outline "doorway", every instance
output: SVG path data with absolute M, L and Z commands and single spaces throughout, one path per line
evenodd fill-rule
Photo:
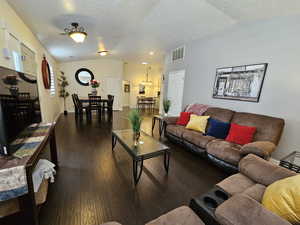
M 177 71 L 171 71 L 169 74 L 168 78 L 168 82 L 167 97 L 171 102 L 171 106 L 168 114 L 171 116 L 178 116 L 182 110 L 183 93 L 184 89 L 185 71 L 186 70 L 181 70 Z
M 105 76 L 103 80 L 103 86 L 104 96 L 105 96 L 109 95 L 107 94 L 114 95 L 114 99 L 113 110 L 122 110 L 122 81 L 120 78 L 108 76 Z

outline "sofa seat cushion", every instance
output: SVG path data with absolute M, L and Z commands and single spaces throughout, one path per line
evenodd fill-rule
M 171 124 L 172 125 L 168 125 L 166 128 L 166 131 L 171 134 L 178 137 L 182 138 L 182 135 L 185 130 L 188 130 L 183 126 L 179 125 L 175 125 Z
M 203 133 L 191 130 L 186 129 L 183 133 L 182 138 L 187 141 L 193 144 L 202 148 L 206 148 L 207 144 L 211 141 L 215 139 L 215 138 L 211 136 L 207 136 L 203 135 Z
M 237 144 L 228 142 L 220 139 L 219 139 L 211 141 L 207 145 L 207 153 L 217 158 L 233 165 L 238 166 L 238 164 L 242 156 L 240 149 L 241 149 L 241 146 Z
M 181 207 L 175 209 L 161 216 L 154 220 L 147 223 L 146 225 L 205 225 L 201 220 L 189 207 L 185 206 L 181 206 Z
M 223 225 L 291 225 L 290 223 L 271 212 L 264 207 L 259 203 L 253 199 L 243 194 L 239 194 L 232 197 L 228 200 L 223 203 L 216 208 L 215 215 L 219 223 Z
M 243 193 L 244 194 L 254 199 L 259 202 L 262 202 L 263 196 L 266 189 L 266 186 L 257 183 L 257 184 L 254 185 L 246 189 Z
M 231 195 L 233 195 L 238 194 L 243 192 L 247 189 L 250 188 L 256 184 L 256 183 L 247 177 L 240 173 L 237 173 L 225 179 L 217 184 L 216 185 Z

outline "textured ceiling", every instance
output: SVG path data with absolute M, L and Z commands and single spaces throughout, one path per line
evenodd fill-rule
M 300 1 L 296 0 L 180 0 L 50 0 L 46 1 L 36 0 L 8 0 L 9 3 L 29 26 L 45 46 L 56 59 L 62 61 L 68 61 L 100 57 L 95 53 L 99 50 L 109 50 L 111 54 L 107 57 L 118 58 L 127 61 L 148 61 L 152 63 L 162 61 L 165 51 L 192 40 L 223 30 L 241 22 L 268 19 L 273 17 L 300 13 Z M 76 44 L 67 36 L 59 35 L 70 22 L 78 22 L 85 27 L 88 33 L 88 39 L 82 44 Z M 155 51 L 154 57 L 149 55 L 149 51 Z

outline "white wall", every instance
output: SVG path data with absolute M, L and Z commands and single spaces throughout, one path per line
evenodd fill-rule
M 55 73 L 57 70 L 57 63 L 49 54 L 39 41 L 27 26 L 15 12 L 7 3 L 5 0 L 0 0 L 0 18 L 1 24 L 5 22 L 9 32 L 13 33 L 18 39 L 30 48 L 36 53 L 37 73 L 39 92 L 40 101 L 42 113 L 42 117 L 44 122 L 50 122 L 54 120 L 58 115 L 61 111 L 61 101 L 58 97 L 58 95 L 54 96 L 50 96 L 49 90 L 45 90 L 43 86 L 42 80 L 41 69 L 41 64 L 44 53 L 45 54 L 49 63 L 53 66 Z M 4 35 L 4 31 L 0 25 L 0 65 L 6 67 L 11 67 L 11 61 L 4 58 L 2 49 L 6 46 Z M 57 75 L 57 73 L 54 74 Z
M 139 85 L 141 82 L 146 80 L 146 67 L 151 67 L 151 70 L 149 70 L 149 81 L 152 81 L 153 85 L 151 86 L 146 86 L 145 93 L 146 94 L 142 96 L 153 97 L 157 97 L 157 93 L 160 89 L 161 85 L 162 67 L 162 65 L 158 64 L 144 65 L 140 63 L 137 63 L 129 62 L 125 64 L 124 69 L 124 79 L 130 82 L 130 107 L 132 108 L 136 108 L 137 100 L 137 96 L 139 96 Z M 159 104 L 159 102 L 158 101 L 157 108 Z
M 185 62 L 177 65 L 170 64 L 168 59 L 166 59 L 166 73 L 171 70 L 185 68 L 186 70 L 186 75 L 184 95 L 184 105 L 197 102 L 228 108 L 239 111 L 251 112 L 284 118 L 286 123 L 284 132 L 279 147 L 273 156 L 278 159 L 292 151 L 299 150 L 300 142 L 299 133 L 300 135 L 300 106 L 299 102 L 300 94 L 300 76 L 299 72 L 300 62 L 300 16 L 285 18 L 278 18 L 268 21 L 251 24 L 244 24 L 222 33 L 192 42 L 187 44 Z M 264 62 L 269 63 L 259 103 L 253 103 L 237 101 L 213 99 L 212 93 L 215 76 L 216 68 L 221 67 L 258 63 Z
M 130 85 L 130 82 L 126 80 L 125 79 L 122 83 L 123 100 L 123 107 L 129 107 L 130 103 L 130 92 L 125 92 L 124 90 L 124 86 L 126 85 Z
M 96 80 L 100 81 L 100 86 L 97 90 L 99 95 L 106 98 L 106 95 L 111 93 L 104 93 L 103 84 L 104 86 L 104 79 L 106 76 L 119 78 L 120 80 L 119 88 L 118 93 L 115 97 L 114 104 L 118 110 L 122 110 L 122 100 L 123 96 L 122 92 L 123 70 L 123 62 L 119 60 L 107 59 L 96 59 L 94 60 L 87 60 L 70 62 L 62 63 L 60 65 L 60 70 L 64 72 L 70 84 L 67 89 L 70 94 L 76 93 L 80 96 L 85 96 L 86 98 L 91 91 L 91 86 L 83 86 L 78 83 L 75 78 L 75 74 L 78 69 L 82 68 L 86 68 L 92 71 L 94 75 Z M 73 105 L 71 95 L 67 100 L 67 109 L 70 111 L 74 111 L 74 107 Z

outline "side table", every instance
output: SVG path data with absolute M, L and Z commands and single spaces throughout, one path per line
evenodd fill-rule
M 164 129 L 164 122 L 163 120 L 164 116 L 162 115 L 154 115 L 152 119 L 152 133 L 153 135 L 153 131 L 155 126 L 156 120 L 158 120 L 159 126 L 159 132 L 160 138 L 162 134 Z
M 279 165 L 286 168 L 296 172 L 299 173 L 300 173 L 300 152 L 295 151 L 284 157 L 280 160 L 280 164 Z

